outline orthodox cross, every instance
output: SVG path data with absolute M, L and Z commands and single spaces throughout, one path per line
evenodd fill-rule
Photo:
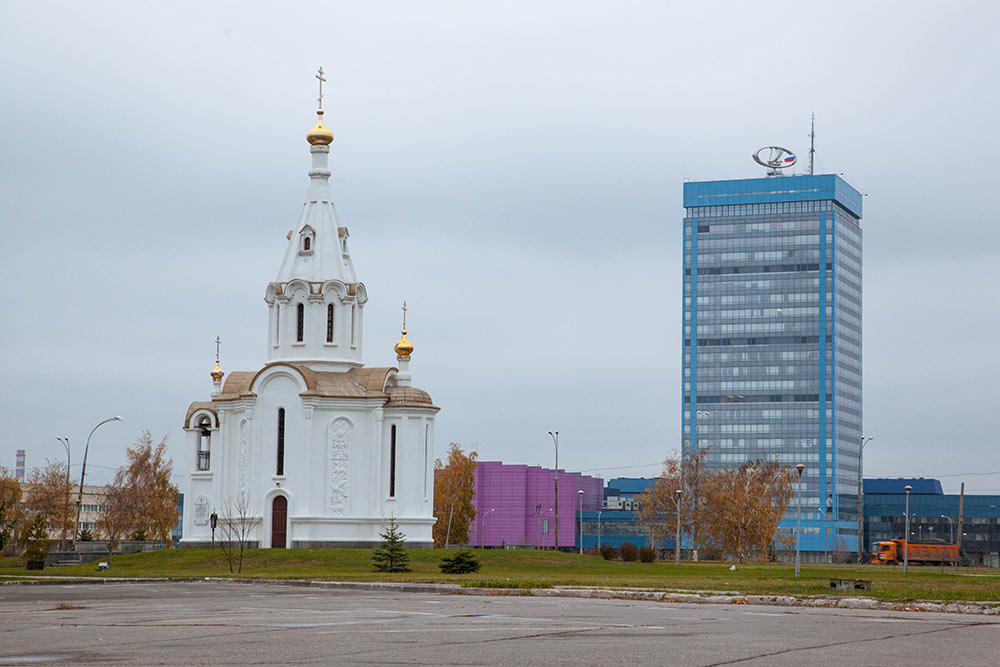
M 406 314 L 407 308 L 405 300 L 404 300 L 402 308 L 403 314 L 403 327 L 402 327 L 405 332 L 406 329 Z
M 319 95 L 318 99 L 319 109 L 322 109 L 322 97 L 323 99 L 322 85 L 326 80 L 324 77 L 323 69 L 321 66 L 315 76 L 319 81 Z
M 218 335 L 215 341 L 217 347 L 216 358 L 217 365 L 219 364 L 220 354 L 221 339 Z

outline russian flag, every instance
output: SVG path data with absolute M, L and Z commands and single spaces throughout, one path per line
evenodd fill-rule
M 788 163 L 794 162 L 796 159 L 794 155 L 789 155 L 788 157 L 784 158 L 783 162 Z

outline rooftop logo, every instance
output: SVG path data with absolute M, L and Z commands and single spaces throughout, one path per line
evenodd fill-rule
M 780 170 L 791 166 L 796 163 L 796 156 L 789 150 L 785 148 L 777 146 L 769 146 L 758 149 L 752 156 L 755 161 L 762 166 L 769 167 L 768 175 L 780 175 Z

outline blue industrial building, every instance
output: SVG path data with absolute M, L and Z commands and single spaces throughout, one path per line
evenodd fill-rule
M 684 183 L 684 224 L 682 435 L 684 456 L 707 447 L 707 466 L 728 467 L 759 459 L 806 465 L 800 486 L 804 560 L 818 560 L 830 553 L 857 550 L 857 498 L 862 420 L 861 318 L 862 196 L 840 176 L 827 174 Z M 799 506 L 794 498 L 780 529 L 792 533 Z
M 905 537 L 906 488 L 909 484 L 910 539 L 914 541 L 942 539 L 952 544 L 957 540 L 960 496 L 956 494 L 944 494 L 939 480 L 924 478 L 864 479 L 863 513 L 864 517 L 864 550 L 870 555 L 878 541 Z M 1000 496 L 966 494 L 962 503 L 961 547 L 970 564 L 1000 568 Z

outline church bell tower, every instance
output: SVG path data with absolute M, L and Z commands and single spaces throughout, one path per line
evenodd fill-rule
M 268 285 L 265 299 L 269 308 L 267 361 L 286 361 L 325 371 L 345 371 L 362 365 L 363 308 L 367 300 L 366 288 L 357 279 L 348 247 L 348 229 L 341 225 L 331 196 L 328 161 L 334 134 L 323 123 L 322 93 L 323 75 L 322 67 L 317 75 L 320 90 L 316 124 L 306 135 L 312 157 L 312 166 L 309 172 L 310 181 L 297 226 L 288 234 L 288 245 L 276 279 Z

